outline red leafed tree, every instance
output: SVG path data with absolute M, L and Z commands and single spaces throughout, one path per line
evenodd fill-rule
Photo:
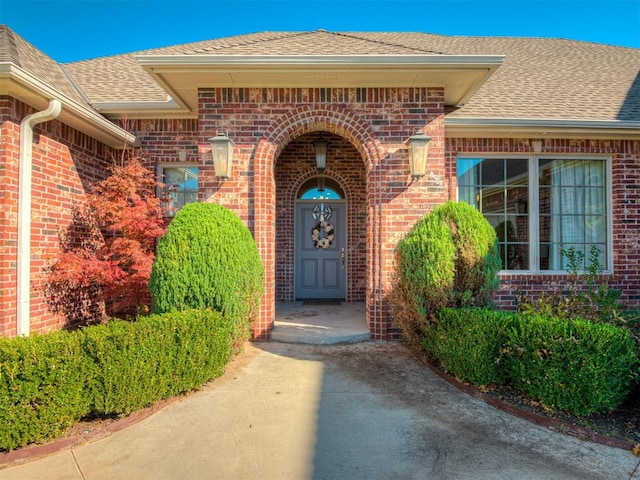
M 61 236 L 61 253 L 51 268 L 47 283 L 47 291 L 50 302 L 55 310 L 64 312 L 71 323 L 93 321 L 98 314 L 94 302 L 103 303 L 107 314 L 119 316 L 139 313 L 151 303 L 148 283 L 155 254 L 155 240 L 165 232 L 166 222 L 162 202 L 156 194 L 159 185 L 152 172 L 145 168 L 138 157 L 132 157 L 121 165 L 113 166 L 109 177 L 94 186 L 85 205 L 75 208 L 73 225 Z

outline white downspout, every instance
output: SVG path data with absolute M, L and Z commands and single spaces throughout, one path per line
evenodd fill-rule
M 52 98 L 47 109 L 27 116 L 22 120 L 20 127 L 20 147 L 18 197 L 18 241 L 17 264 L 17 335 L 29 336 L 30 328 L 30 285 L 31 225 L 32 167 L 33 126 L 54 119 L 61 113 L 62 105 L 60 101 Z

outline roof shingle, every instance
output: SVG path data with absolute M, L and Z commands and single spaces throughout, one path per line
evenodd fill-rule
M 23 69 L 62 93 L 75 100 L 83 104 L 87 104 L 85 100 L 66 73 L 64 66 L 58 63 L 30 44 L 8 27 L 4 25 L 0 25 L 0 63 L 11 63 Z

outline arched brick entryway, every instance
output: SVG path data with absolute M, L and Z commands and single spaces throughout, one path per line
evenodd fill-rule
M 199 140 L 204 160 L 201 169 L 199 197 L 202 201 L 217 202 L 234 210 L 252 231 L 257 242 L 266 271 L 265 290 L 261 312 L 254 329 L 255 339 L 269 338 L 275 316 L 275 271 L 277 264 L 274 236 L 276 225 L 276 188 L 274 174 L 275 163 L 285 148 L 301 137 L 322 132 L 344 139 L 356 150 L 366 175 L 366 219 L 362 228 L 366 230 L 365 264 L 367 320 L 373 339 L 385 339 L 399 336 L 399 331 L 393 328 L 386 297 L 393 277 L 395 245 L 416 220 L 450 196 L 447 179 L 451 171 L 445 164 L 444 145 L 444 92 L 442 87 L 417 87 L 413 88 L 338 88 L 322 89 L 304 88 L 282 89 L 273 88 L 203 89 L 199 90 Z M 216 178 L 210 156 L 209 138 L 219 130 L 226 131 L 236 144 L 233 175 L 225 181 Z M 428 175 L 413 179 L 409 173 L 406 140 L 420 130 L 430 136 Z
M 305 202 L 298 200 L 301 187 L 317 186 L 319 177 L 315 163 L 314 142 L 322 137 L 328 144 L 326 168 L 320 176 L 331 185 L 333 181 L 341 195 L 333 197 L 338 203 L 333 206 L 343 212 L 335 219 L 343 222 L 336 232 L 343 236 L 326 255 L 322 255 L 322 272 L 327 264 L 329 271 L 336 274 L 337 284 L 332 282 L 333 278 L 326 278 L 332 286 L 327 291 L 319 286 L 326 285 L 318 276 L 317 283 L 311 282 L 312 288 L 319 288 L 312 295 L 327 298 L 343 298 L 349 302 L 363 302 L 366 296 L 367 186 L 365 165 L 360 154 L 350 142 L 340 136 L 324 132 L 313 132 L 299 137 L 288 144 L 278 156 L 274 170 L 276 187 L 276 302 L 291 302 L 305 296 L 302 292 L 302 251 L 295 249 L 306 235 L 301 231 L 303 219 L 295 215 L 297 204 L 300 209 Z M 312 260 L 310 264 L 313 271 L 319 274 L 318 265 Z M 333 271 L 329 266 L 343 264 Z M 312 259 L 316 255 L 307 251 Z M 340 250 L 345 255 L 340 257 Z
M 376 277 L 379 271 L 381 252 L 379 238 L 383 235 L 382 224 L 378 219 L 381 197 L 376 195 L 377 190 L 374 186 L 380 183 L 375 176 L 379 169 L 375 168 L 384 156 L 384 148 L 366 122 L 339 106 L 325 106 L 321 110 L 304 107 L 294 109 L 273 122 L 265 132 L 256 150 L 254 160 L 254 194 L 255 216 L 254 233 L 265 268 L 265 291 L 262 301 L 261 313 L 254 329 L 254 337 L 258 339 L 269 338 L 275 315 L 276 244 L 273 240 L 276 235 L 276 191 L 274 175 L 274 164 L 285 147 L 301 136 L 315 132 L 327 132 L 338 136 L 349 142 L 359 153 L 365 174 L 367 188 L 366 195 L 367 217 L 366 225 L 367 239 L 365 250 L 367 319 L 374 338 L 381 338 L 383 329 L 382 299 L 375 296 L 380 281 Z

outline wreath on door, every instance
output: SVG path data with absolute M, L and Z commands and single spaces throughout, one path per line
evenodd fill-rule
M 326 221 L 322 221 L 317 223 L 315 227 L 311 231 L 313 243 L 315 248 L 321 249 L 325 249 L 329 248 L 332 244 L 334 239 L 334 226 L 330 223 Z

